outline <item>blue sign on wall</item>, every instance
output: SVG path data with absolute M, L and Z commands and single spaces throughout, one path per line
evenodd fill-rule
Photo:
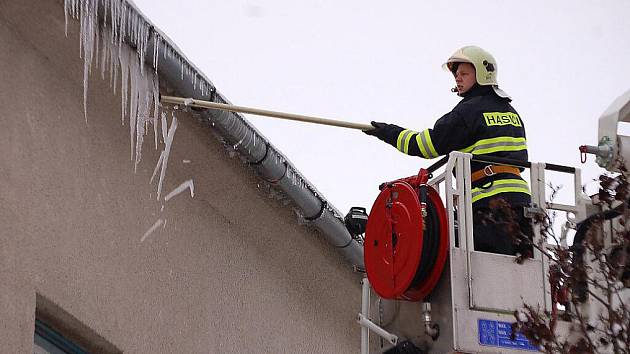
M 478 324 L 479 344 L 486 346 L 492 346 L 519 350 L 538 351 L 538 348 L 532 345 L 525 336 L 518 332 L 513 340 L 511 337 L 512 332 L 511 323 L 489 320 L 479 319 Z

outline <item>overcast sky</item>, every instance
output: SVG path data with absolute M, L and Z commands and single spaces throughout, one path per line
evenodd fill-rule
M 583 167 L 585 183 L 601 173 L 590 156 L 586 165 L 580 165 L 578 146 L 584 144 L 597 145 L 597 122 L 600 115 L 614 99 L 630 88 L 630 1 L 417 1 L 325 0 L 321 1 L 189 0 L 133 0 L 147 17 L 174 41 L 189 59 L 206 74 L 233 104 L 367 123 L 372 120 L 393 123 L 416 131 L 431 127 L 435 120 L 452 109 L 460 99 L 449 90 L 453 85 L 452 76 L 440 67 L 458 47 L 472 44 L 481 46 L 493 54 L 498 62 L 499 85 L 513 97 L 513 105 L 525 121 L 531 162 L 546 162 Z M 381 182 L 416 174 L 419 168 L 429 166 L 431 161 L 405 155 L 376 139 L 354 130 L 246 116 L 343 214 L 352 206 L 371 207 Z M 548 178 L 568 189 L 569 180 L 552 173 Z

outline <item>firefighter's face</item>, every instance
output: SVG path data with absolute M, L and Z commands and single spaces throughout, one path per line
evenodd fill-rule
M 455 71 L 454 75 L 457 87 L 457 91 L 459 95 L 462 95 L 468 91 L 475 84 L 476 80 L 476 73 L 475 69 L 473 65 L 469 63 L 462 63 L 458 65 L 456 72 Z

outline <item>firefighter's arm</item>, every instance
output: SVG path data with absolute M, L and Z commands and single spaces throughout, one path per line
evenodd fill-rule
M 397 125 L 379 122 L 372 121 L 371 123 L 374 129 L 365 131 L 363 132 L 369 135 L 374 136 L 387 143 L 391 145 L 396 146 L 396 140 L 400 132 L 404 130 L 404 128 L 397 126 Z
M 433 127 L 419 132 L 407 129 L 391 124 L 376 122 L 370 122 L 375 128 L 369 131 L 365 131 L 366 134 L 375 136 L 393 146 L 403 153 L 414 156 L 430 159 L 450 153 L 452 151 L 463 148 L 471 138 L 470 129 L 458 113 L 453 111 L 440 118 Z
M 432 143 L 429 129 L 419 132 L 414 131 L 400 127 L 396 125 L 378 122 L 370 122 L 374 126 L 374 130 L 364 131 L 366 134 L 374 136 L 382 140 L 396 148 L 400 151 L 406 154 L 426 158 L 434 158 L 439 156 Z

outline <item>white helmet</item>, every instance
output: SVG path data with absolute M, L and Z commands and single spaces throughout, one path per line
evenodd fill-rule
M 469 63 L 474 66 L 476 73 L 476 80 L 478 84 L 483 86 L 488 85 L 492 85 L 493 89 L 500 97 L 509 98 L 509 95 L 499 88 L 497 80 L 498 72 L 498 66 L 495 59 L 490 53 L 479 47 L 475 46 L 466 46 L 459 49 L 452 55 L 448 59 L 443 65 L 443 68 L 454 73 L 456 69 L 456 63 Z

